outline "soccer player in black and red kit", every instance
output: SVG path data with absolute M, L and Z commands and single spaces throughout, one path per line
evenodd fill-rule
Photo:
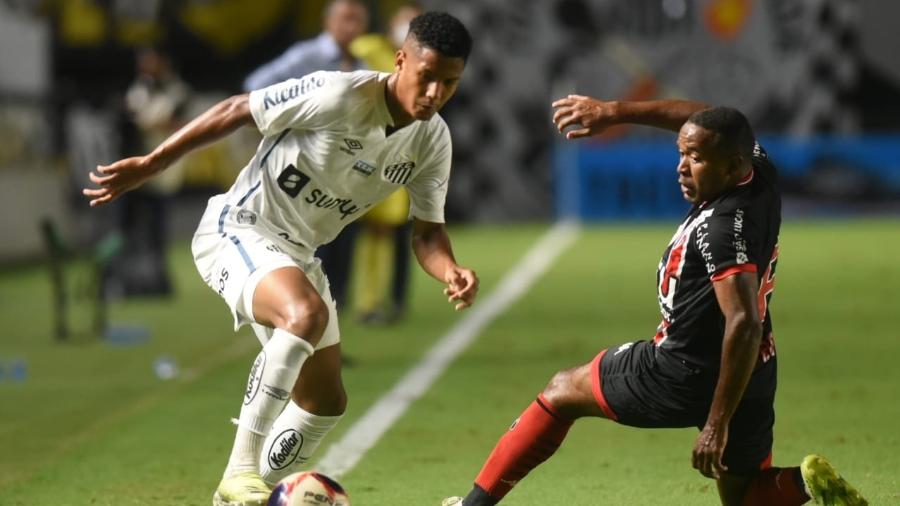
M 781 211 L 776 169 L 757 142 L 744 115 L 734 109 L 678 100 L 635 102 L 606 102 L 574 94 L 553 103 L 556 127 L 570 139 L 595 135 L 612 125 L 626 123 L 649 125 L 679 132 L 677 177 L 683 196 L 693 205 L 666 248 L 657 271 L 657 296 L 663 318 L 652 340 L 637 341 L 601 351 L 590 363 L 557 373 L 544 390 L 499 441 L 480 472 L 468 497 L 445 499 L 444 505 L 484 506 L 497 504 L 527 473 L 555 453 L 575 419 L 587 416 L 606 418 L 628 426 L 652 428 L 696 426 L 700 431 L 692 452 L 693 468 L 716 481 L 722 503 L 730 506 L 794 506 L 812 499 L 827 504 L 863 505 L 868 503 L 819 455 L 809 455 L 798 467 L 771 467 L 777 368 L 771 316 L 767 305 L 774 289 Z

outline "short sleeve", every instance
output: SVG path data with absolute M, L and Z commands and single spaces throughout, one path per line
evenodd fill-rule
M 716 281 L 741 272 L 757 272 L 757 261 L 762 253 L 756 250 L 759 246 L 748 238 L 759 236 L 754 229 L 756 225 L 749 219 L 745 209 L 738 208 L 711 216 L 702 226 L 698 227 L 696 238 L 696 246 L 705 263 L 707 272 L 712 280 Z
M 335 105 L 340 102 L 332 97 L 340 91 L 335 89 L 341 85 L 333 72 L 315 72 L 298 79 L 290 79 L 249 93 L 250 111 L 260 132 L 265 136 L 275 135 L 289 128 L 303 129 L 320 127 L 331 123 L 334 118 L 340 114 Z
M 452 153 L 451 141 L 448 129 L 443 125 L 427 154 L 422 170 L 413 178 L 407 186 L 410 199 L 410 215 L 419 220 L 438 223 L 444 223 L 444 210 L 450 174 Z

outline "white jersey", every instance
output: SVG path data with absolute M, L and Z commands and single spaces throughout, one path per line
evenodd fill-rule
M 322 71 L 251 92 L 249 98 L 251 114 L 264 138 L 254 156 L 228 192 L 211 198 L 197 233 L 226 233 L 229 226 L 263 226 L 294 246 L 309 251 L 334 239 L 343 228 L 403 185 L 409 191 L 411 216 L 428 222 L 442 222 L 451 160 L 451 141 L 446 123 L 436 114 L 428 121 L 417 121 L 386 136 L 386 128 L 393 123 L 384 97 L 389 74 L 370 71 L 359 71 L 347 73 Z

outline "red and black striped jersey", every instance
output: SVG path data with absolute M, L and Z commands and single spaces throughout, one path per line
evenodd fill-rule
M 774 352 L 771 315 L 768 310 L 768 301 L 774 287 L 774 272 L 778 254 L 778 239 L 781 221 L 781 202 L 777 180 L 777 171 L 762 148 L 757 143 L 752 159 L 753 170 L 737 186 L 711 201 L 693 205 L 666 248 L 657 271 L 658 298 L 662 319 L 654 340 L 656 344 L 689 363 L 711 370 L 719 369 L 725 321 L 713 288 L 713 281 L 741 271 L 756 272 L 760 282 L 759 313 L 764 325 L 761 359 L 766 361 Z

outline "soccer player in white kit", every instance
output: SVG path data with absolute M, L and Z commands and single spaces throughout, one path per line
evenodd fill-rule
M 331 241 L 342 228 L 403 185 L 409 191 L 414 229 L 412 247 L 423 270 L 447 285 L 443 292 L 458 311 L 473 304 L 479 286 L 475 272 L 456 264 L 444 223 L 443 210 L 450 171 L 451 143 L 448 128 L 437 112 L 455 92 L 473 42 L 467 30 L 456 18 L 444 13 L 426 12 L 412 21 L 405 45 L 396 54 L 395 72 L 318 72 L 224 100 L 171 136 L 148 155 L 129 158 L 98 168 L 91 178 L 97 187 L 83 190 L 93 206 L 107 203 L 156 175 L 190 151 L 227 135 L 243 125 L 255 125 L 264 136 L 258 150 L 228 192 L 212 197 L 191 244 L 195 263 L 205 282 L 227 302 L 237 327 L 249 323 L 264 346 L 252 366 L 237 425 L 237 432 L 229 462 L 212 501 L 215 506 L 264 505 L 272 485 L 307 461 L 326 433 L 338 422 L 347 402 L 341 378 L 340 338 L 335 307 L 325 276 L 313 254 L 317 246 Z

